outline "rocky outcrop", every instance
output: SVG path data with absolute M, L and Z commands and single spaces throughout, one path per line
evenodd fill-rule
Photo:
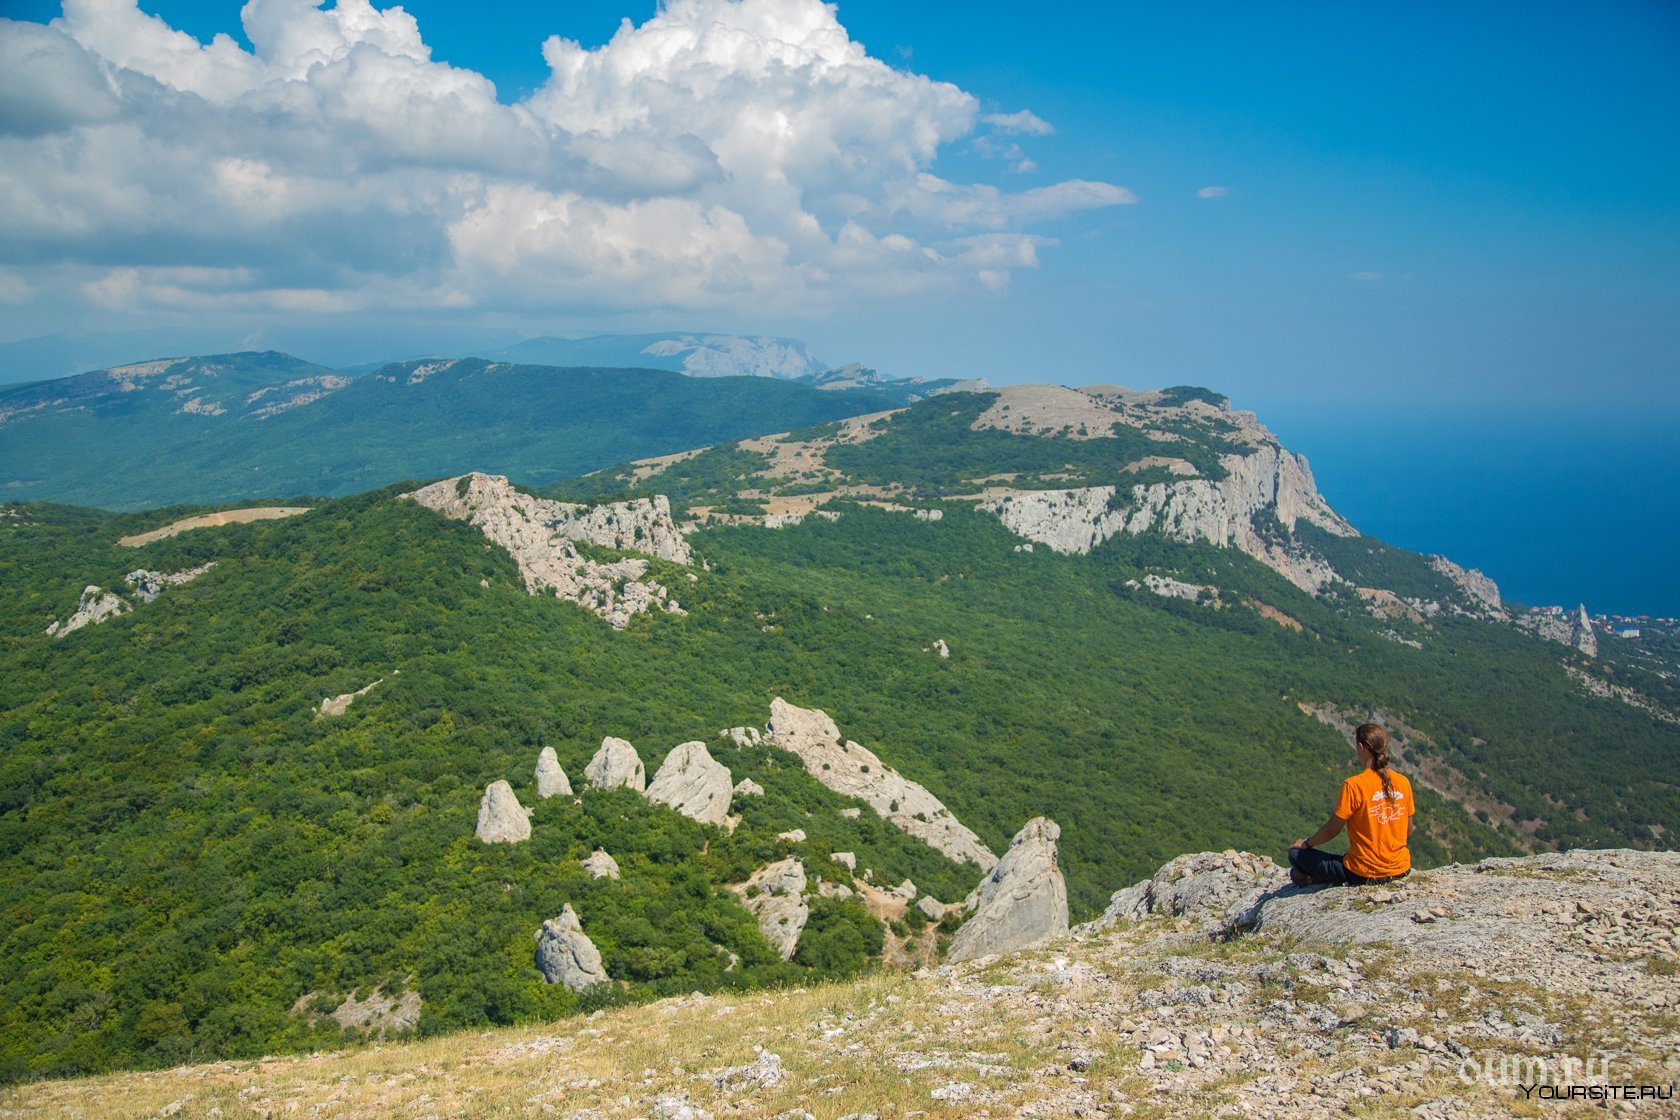
M 1235 547 L 1261 561 L 1312 594 L 1340 578 L 1327 563 L 1294 543 L 1293 528 L 1303 520 L 1337 536 L 1357 536 L 1357 531 L 1330 508 L 1318 492 L 1306 459 L 1269 444 L 1246 455 L 1224 455 L 1219 462 L 1228 474 L 1223 480 L 1192 479 L 1133 486 L 1117 500 L 1116 486 L 1060 490 L 1016 491 L 982 500 L 978 507 L 998 516 L 1013 533 L 1065 553 L 1087 553 L 1108 538 L 1123 532 L 1134 535 L 1152 531 L 1183 542 L 1205 541 L 1220 547 Z M 1255 517 L 1263 513 L 1272 515 L 1289 536 L 1277 541 L 1255 528 Z
M 580 861 L 582 868 L 596 879 L 606 878 L 614 880 L 620 879 L 620 869 L 615 859 L 603 849 L 597 847 L 591 855 Z
M 807 835 L 803 829 L 792 829 L 777 834 L 777 839 L 790 843 L 802 843 L 806 841 Z
M 809 909 L 804 897 L 807 880 L 802 863 L 796 858 L 789 858 L 761 867 L 745 883 L 735 889 L 742 895 L 744 906 L 755 918 L 767 941 L 783 960 L 790 960 L 797 947 L 798 940 L 809 917 Z
M 1518 616 L 1515 621 L 1519 627 L 1529 630 L 1548 640 L 1571 646 L 1589 657 L 1597 657 L 1597 638 L 1584 605 L 1579 605 L 1575 611 L 1562 614 L 1552 614 L 1537 609 Z
M 830 857 L 832 861 L 845 867 L 848 871 L 855 872 L 857 866 L 855 853 L 848 851 L 842 852 L 833 852 Z
M 732 777 L 728 768 L 713 759 L 702 742 L 692 741 L 681 744 L 670 751 L 645 793 L 649 800 L 665 804 L 682 814 L 702 823 L 720 826 L 724 824 L 733 795 Z
M 499 780 L 488 785 L 481 800 L 475 836 L 484 843 L 515 843 L 528 840 L 531 834 L 530 811 L 521 805 L 507 781 Z
M 1209 602 L 1216 604 L 1219 600 L 1219 588 L 1212 586 L 1186 583 L 1170 577 L 1152 573 L 1144 575 L 1141 586 L 1160 597 L 1182 599 L 1192 602 L 1200 601 L 1206 592 Z M 1127 581 L 1128 586 L 1139 586 L 1138 581 Z
M 1249 853 L 1227 850 L 1181 855 L 1162 866 L 1153 876 L 1114 893 L 1108 906 L 1099 918 L 1079 928 L 1082 933 L 1093 933 L 1123 921 L 1137 921 L 1156 914 L 1208 923 L 1211 931 L 1218 932 L 1243 923 L 1260 897 L 1287 884 L 1288 872 L 1268 858 Z
M 668 501 L 664 496 L 591 506 L 541 499 L 515 490 L 504 477 L 475 473 L 442 481 L 401 496 L 454 519 L 467 521 L 510 554 L 518 567 L 528 593 L 535 595 L 547 591 L 590 610 L 621 630 L 636 613 L 655 610 L 684 613 L 665 587 L 647 578 L 647 560 L 629 559 L 603 562 L 584 557 L 576 543 L 642 553 L 681 564 L 692 562 L 687 543 L 672 519 Z
M 545 747 L 541 750 L 535 770 L 538 797 L 545 799 L 555 796 L 571 796 L 573 791 L 569 781 L 560 765 L 557 755 L 552 747 Z
M 734 786 L 733 793 L 735 797 L 762 797 L 765 793 L 764 788 L 751 779 L 743 779 Z
M 944 904 L 932 896 L 923 895 L 916 902 L 916 907 L 928 920 L 936 922 L 943 920 L 948 908 Z
M 950 946 L 949 959 L 956 961 L 994 953 L 1005 953 L 1039 945 L 1067 934 L 1069 926 L 1066 884 L 1059 867 L 1057 845 L 1061 830 L 1054 822 L 1042 817 L 1029 821 L 1012 840 L 1009 848 L 976 889 L 973 915 L 956 931 Z
M 940 659 L 949 659 L 950 655 L 950 650 L 948 644 L 942 639 L 936 639 L 932 645 L 932 651 L 936 653 Z
M 739 749 L 761 745 L 762 737 L 760 731 L 753 727 L 732 727 L 719 732 L 721 737 L 731 742 Z
M 125 575 L 125 582 L 131 586 L 142 601 L 152 603 L 166 588 L 182 585 L 196 579 L 215 567 L 216 563 L 212 561 L 200 566 L 173 573 L 161 573 L 145 569 L 137 569 Z
M 578 917 L 570 904 L 566 904 L 557 918 L 546 920 L 535 936 L 537 943 L 535 955 L 536 966 L 546 982 L 562 984 L 573 991 L 580 992 L 594 985 L 608 981 L 599 952 L 584 932 Z
M 1434 570 L 1450 579 L 1471 602 L 1491 613 L 1503 616 L 1503 603 L 1496 583 L 1478 569 L 1466 569 L 1442 555 L 1431 555 L 1426 558 Z
M 411 1032 L 417 1027 L 423 1007 L 421 993 L 411 988 L 394 997 L 376 986 L 363 998 L 358 1000 L 354 992 L 346 996 L 338 1006 L 326 1015 L 344 1030 L 358 1030 L 369 1036 L 378 1038 Z M 299 998 L 291 1007 L 291 1014 L 307 1017 L 313 1025 L 321 1016 L 311 1009 L 320 998 L 320 993 L 309 992 Z
M 646 786 L 645 769 L 634 747 L 628 741 L 607 736 L 585 770 L 585 779 L 591 786 L 601 789 L 623 787 L 644 793 Z
M 368 693 L 379 684 L 383 682 L 384 678 L 380 678 L 353 692 L 322 699 L 317 714 L 317 718 L 344 715 L 355 699 Z
M 1587 656 L 1596 658 L 1598 653 L 1597 637 L 1584 604 L 1578 606 L 1571 620 L 1570 644 Z
M 798 755 L 808 773 L 833 791 L 864 801 L 880 816 L 953 859 L 990 868 L 998 858 L 929 791 L 886 766 L 876 755 L 853 741 L 842 742 L 834 721 L 821 710 L 799 708 L 778 697 L 772 700 L 770 720 L 765 733 L 766 742 Z
M 44 632 L 56 640 L 88 625 L 95 625 L 129 612 L 132 608 L 121 598 L 94 585 L 88 585 L 83 590 L 76 611 L 63 622 L 55 621 Z

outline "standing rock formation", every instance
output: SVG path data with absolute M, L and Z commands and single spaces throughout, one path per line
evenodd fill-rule
M 1596 636 L 1591 621 L 1583 603 L 1577 609 L 1572 619 L 1570 643 L 1586 656 L 1596 658 L 1598 651 Z
M 549 588 L 559 598 L 580 604 L 606 620 L 614 628 L 623 629 L 634 614 L 656 609 L 683 614 L 664 586 L 644 578 L 650 566 L 646 560 L 628 559 L 601 564 L 582 555 L 573 542 L 643 553 L 677 563 L 690 564 L 688 545 L 672 519 L 665 496 L 592 506 L 550 501 L 516 491 L 504 477 L 475 473 L 445 480 L 401 496 L 455 519 L 467 521 L 514 558 L 530 595 Z
M 735 785 L 733 792 L 736 797 L 762 797 L 765 793 L 764 788 L 751 779 L 744 779 Z
M 1054 822 L 1042 817 L 1029 821 L 1013 839 L 1008 850 L 977 888 L 977 904 L 973 916 L 954 934 L 948 959 L 957 961 L 993 953 L 1004 953 L 1039 945 L 1069 932 L 1067 891 L 1059 866 L 1056 842 L 1061 831 Z
M 560 765 L 555 751 L 550 747 L 544 747 L 540 753 L 535 770 L 535 775 L 539 797 L 545 799 L 555 796 L 571 796 L 573 791 L 568 779 Z
M 591 786 L 601 789 L 627 787 L 639 793 L 646 791 L 645 769 L 634 747 L 628 741 L 607 736 L 585 770 L 585 778 Z
M 72 632 L 90 624 L 97 624 L 130 611 L 131 607 L 119 597 L 94 585 L 87 585 L 82 592 L 77 609 L 69 618 L 62 622 L 55 621 L 44 632 L 50 636 L 60 639 Z
M 558 918 L 546 920 L 535 936 L 537 943 L 535 958 L 537 967 L 547 983 L 560 983 L 577 992 L 608 980 L 598 951 L 582 929 L 580 921 L 570 904 L 566 904 Z
M 883 764 L 876 755 L 851 740 L 842 743 L 835 722 L 822 710 L 801 709 L 777 697 L 773 699 L 765 741 L 799 756 L 809 774 L 838 793 L 863 800 L 880 816 L 954 860 L 991 868 L 998 858 L 929 791 Z
M 581 866 L 595 879 L 605 878 L 616 880 L 620 879 L 620 869 L 615 859 L 603 849 L 597 847 L 592 854 L 581 861 Z
M 792 857 L 759 868 L 745 884 L 733 888 L 742 894 L 744 907 L 753 914 L 767 941 L 784 961 L 791 959 L 809 915 L 809 908 L 803 897 L 807 882 L 802 862 Z
M 665 804 L 682 814 L 703 823 L 721 826 L 725 821 L 733 794 L 732 777 L 728 768 L 712 759 L 703 742 L 693 741 L 681 744 L 671 750 L 646 791 L 647 799 Z
M 480 805 L 475 835 L 481 841 L 487 843 L 516 843 L 529 839 L 531 832 L 528 810 L 521 805 L 507 781 L 499 780 L 487 786 Z

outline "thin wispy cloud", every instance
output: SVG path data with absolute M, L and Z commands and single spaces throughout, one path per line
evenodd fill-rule
M 1215 185 L 1209 185 L 1196 190 L 1196 198 L 1205 200 L 1225 198 L 1230 195 L 1230 187 Z
M 969 139 L 1020 173 L 1037 167 L 1010 137 L 1049 136 L 1053 128 L 1029 110 L 982 116 L 969 92 L 872 59 L 820 0 L 669 0 L 655 16 L 591 50 L 556 35 L 542 44 L 549 80 L 519 104 L 502 104 L 484 76 L 434 60 L 413 15 L 350 0 L 321 11 L 304 0 L 251 0 L 241 12 L 250 52 L 224 35 L 205 45 L 125 0 L 65 0 L 63 16 L 46 26 L 0 20 L 0 299 L 67 298 L 110 308 L 443 309 L 723 309 L 806 312 L 850 301 L 966 284 L 1000 289 L 1012 269 L 1036 267 L 1043 239 L 1032 226 L 1081 211 L 1136 201 L 1124 187 L 1076 179 L 1023 191 L 945 180 L 930 171 L 941 148 Z

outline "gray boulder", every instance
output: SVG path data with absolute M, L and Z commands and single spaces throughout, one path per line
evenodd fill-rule
M 1267 893 L 1277 891 L 1288 883 L 1287 871 L 1266 857 L 1232 850 L 1181 855 L 1163 865 L 1152 877 L 1116 892 L 1101 917 L 1081 927 L 1081 932 L 1096 932 L 1122 921 L 1137 921 L 1153 915 L 1188 918 L 1206 923 L 1216 930 L 1244 923 L 1247 912 Z
M 954 961 L 1033 947 L 1067 934 L 1069 926 L 1066 885 L 1058 864 L 1057 842 L 1061 830 L 1054 822 L 1042 817 L 1029 821 L 1011 841 L 1010 847 L 977 887 L 975 913 L 953 936 L 948 958 Z
M 84 626 L 97 624 L 129 612 L 132 608 L 121 598 L 94 585 L 88 585 L 83 590 L 76 611 L 63 622 L 55 621 L 44 632 L 58 640 Z
M 700 822 L 720 826 L 725 822 L 733 795 L 732 777 L 727 767 L 713 759 L 702 741 L 691 741 L 679 745 L 670 751 L 646 792 L 649 799 L 669 806 L 682 814 Z
M 809 909 L 804 897 L 807 880 L 802 863 L 797 858 L 790 858 L 760 867 L 746 883 L 736 888 L 743 896 L 743 904 L 755 918 L 767 941 L 783 960 L 791 959 L 809 915 Z
M 603 849 L 597 848 L 592 854 L 581 861 L 581 865 L 594 879 L 607 878 L 614 880 L 620 879 L 620 869 L 613 857 Z
M 535 772 L 538 793 L 539 797 L 545 799 L 555 796 L 571 796 L 573 791 L 568 779 L 560 765 L 555 751 L 550 747 L 544 747 L 540 753 Z
M 733 792 L 736 797 L 762 797 L 765 793 L 764 788 L 751 779 L 743 779 L 735 785 Z
M 570 905 L 566 903 L 559 917 L 545 921 L 536 935 L 536 965 L 546 982 L 563 984 L 573 991 L 580 991 L 608 980 L 598 951 L 582 929 L 579 919 Z
M 585 770 L 585 778 L 591 786 L 602 789 L 624 787 L 643 793 L 646 788 L 645 769 L 634 747 L 627 741 L 607 736 Z
M 487 843 L 515 843 L 529 839 L 531 832 L 528 810 L 522 806 L 506 781 L 499 780 L 488 785 L 481 800 L 475 834 L 480 841 Z

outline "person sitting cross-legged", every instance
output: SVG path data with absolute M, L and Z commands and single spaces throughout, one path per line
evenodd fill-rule
M 1407 874 L 1411 867 L 1409 840 L 1415 807 L 1409 780 L 1389 767 L 1389 735 L 1380 724 L 1365 723 L 1356 730 L 1355 744 L 1362 771 L 1344 781 L 1335 810 L 1317 832 L 1290 845 L 1288 857 L 1293 885 L 1358 885 L 1391 880 Z M 1348 848 L 1345 856 L 1318 850 L 1341 832 L 1345 825 L 1348 831 Z

